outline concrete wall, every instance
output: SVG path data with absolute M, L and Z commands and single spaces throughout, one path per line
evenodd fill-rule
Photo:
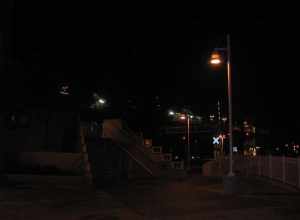
M 81 162 L 82 164 L 82 158 L 80 153 L 67 153 L 47 152 L 22 152 L 19 156 L 20 162 L 21 164 L 28 165 L 38 165 L 42 167 L 54 167 L 61 171 L 66 172 L 75 172 L 80 173 L 82 169 Z
M 3 168 L 3 173 L 26 173 L 30 174 L 49 173 L 62 173 L 83 174 L 83 163 L 82 157 L 80 153 L 69 153 L 47 152 L 21 152 L 19 153 L 4 153 L 2 158 Z
M 7 112 L 0 116 L 0 128 L 1 146 L 1 150 L 5 152 L 8 151 L 12 152 L 13 151 L 33 151 L 43 149 L 45 144 L 45 124 L 43 120 L 39 120 L 35 117 L 31 118 L 31 114 L 23 117 L 29 117 L 30 123 L 29 125 L 17 125 L 16 119 L 16 115 L 9 112 Z
M 221 167 L 219 163 L 217 161 L 213 160 L 207 162 L 202 165 L 202 175 L 205 176 L 222 176 L 224 171 L 223 172 L 223 167 Z
M 79 132 L 77 132 L 77 126 L 76 115 L 73 113 L 49 112 L 38 110 L 32 110 L 23 113 L 13 112 L 5 112 L 0 115 L 0 128 L 1 152 L 7 152 L 38 151 L 75 152 L 79 152 Z

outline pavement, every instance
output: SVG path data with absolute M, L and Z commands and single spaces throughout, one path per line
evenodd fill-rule
M 278 184 L 270 184 L 270 182 L 263 179 L 244 177 L 240 179 L 243 184 L 243 191 L 233 195 L 225 193 L 222 182 L 222 178 L 216 177 L 203 177 L 197 174 L 191 174 L 186 179 L 170 180 L 140 180 L 100 189 L 84 188 L 61 187 L 53 185 L 41 186 L 37 185 L 31 186 L 21 187 L 17 185 L 8 185 L 0 187 L 0 220 L 25 220 L 29 219 L 34 220 L 41 219 L 46 220 L 50 219 L 59 220 L 86 220 L 151 219 L 170 219 L 174 220 L 179 219 L 228 219 L 232 220 L 239 219 L 300 219 L 300 192 L 293 188 L 283 187 Z

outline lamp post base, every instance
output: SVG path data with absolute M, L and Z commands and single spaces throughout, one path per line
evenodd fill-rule
M 232 176 L 226 175 L 227 176 L 223 176 L 223 181 L 224 193 L 227 194 L 236 194 L 240 191 L 239 186 L 238 180 L 236 176 Z
M 231 171 L 226 175 L 229 177 L 234 177 L 235 175 L 235 173 Z

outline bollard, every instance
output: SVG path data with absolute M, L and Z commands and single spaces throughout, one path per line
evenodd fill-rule
M 272 158 L 271 153 L 268 157 L 269 161 L 269 168 L 268 166 L 269 170 L 269 174 L 268 172 L 269 175 L 269 178 L 273 179 L 272 178 Z
M 258 158 L 258 176 L 261 176 L 262 174 L 262 170 L 261 172 L 262 168 L 261 157 L 260 155 Z
M 285 156 L 282 156 L 282 182 L 285 183 L 286 179 L 286 160 Z
M 298 157 L 297 160 L 297 170 L 298 184 L 297 185 L 299 189 L 300 187 L 300 157 Z
M 224 194 L 237 194 L 241 192 L 241 187 L 240 178 L 237 176 L 229 176 L 225 175 L 227 176 L 223 176 L 223 180 Z

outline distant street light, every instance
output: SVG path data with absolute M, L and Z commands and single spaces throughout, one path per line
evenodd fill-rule
M 190 170 L 191 162 L 191 157 L 190 153 L 191 155 L 190 148 L 190 118 L 188 114 L 187 116 L 187 170 Z
M 106 106 L 107 102 L 106 99 L 105 99 L 101 97 L 96 93 L 93 94 L 94 102 L 95 103 L 92 103 L 90 107 L 93 109 L 97 109 L 97 110 L 102 108 Z
M 186 169 L 189 170 L 190 170 L 191 157 L 190 154 L 190 123 L 191 115 L 187 114 L 189 113 L 185 113 L 180 116 L 181 121 L 182 120 L 187 120 L 187 165 Z
M 102 98 L 99 98 L 98 101 L 100 104 L 105 104 L 106 102 L 107 101 Z
M 68 85 L 64 85 L 60 87 L 59 93 L 64 96 L 70 95 L 69 88 L 69 86 Z
M 175 112 L 171 110 L 167 113 L 171 116 L 175 115 Z
M 221 56 L 218 52 L 218 50 L 222 50 L 227 52 L 227 78 L 228 96 L 228 104 L 229 124 L 229 139 L 230 159 L 230 163 L 228 176 L 234 176 L 233 169 L 233 141 L 232 122 L 232 93 L 231 74 L 231 51 L 230 40 L 230 36 L 231 35 L 227 34 L 227 47 L 225 48 L 219 48 L 215 50 L 212 54 L 210 62 L 213 65 L 218 65 L 222 63 Z

